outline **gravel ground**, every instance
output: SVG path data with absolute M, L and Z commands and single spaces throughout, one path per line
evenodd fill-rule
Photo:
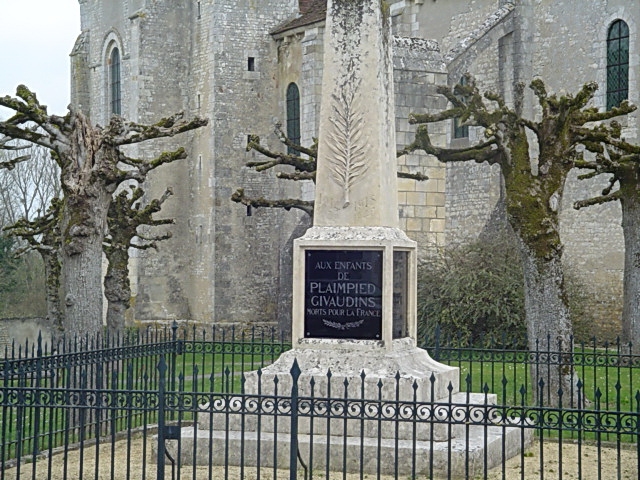
M 562 477 L 560 477 L 559 444 L 546 443 L 541 451 L 539 444 L 535 444 L 529 449 L 524 458 L 525 475 L 521 477 L 519 456 L 508 461 L 505 467 L 506 479 L 521 479 L 532 480 L 541 478 L 541 458 L 544 458 L 542 471 L 544 479 L 578 479 L 578 458 L 582 459 L 582 478 L 597 480 L 638 479 L 637 453 L 635 449 L 623 449 L 618 460 L 616 448 L 602 448 L 599 452 L 596 447 L 583 445 L 580 454 L 577 444 L 564 444 L 562 450 Z M 156 480 L 156 467 L 151 457 L 151 440 L 147 440 L 146 449 L 141 436 L 128 441 L 124 440 L 117 443 L 113 452 L 110 445 L 102 445 L 98 454 L 100 467 L 96 475 L 95 468 L 96 447 L 88 447 L 82 456 L 76 451 L 67 452 L 66 475 L 64 469 L 64 452 L 51 457 L 51 472 L 49 472 L 49 458 L 43 458 L 36 463 L 36 472 L 33 476 L 33 464 L 25 464 L 21 465 L 20 480 L 35 479 L 68 480 L 83 479 L 106 480 L 143 479 Z M 223 479 L 254 480 L 258 478 L 255 467 L 247 469 L 242 476 L 239 468 L 231 467 L 226 478 L 223 468 L 213 467 L 210 477 L 208 467 L 196 467 L 195 476 L 192 467 L 182 467 L 179 480 Z M 502 469 L 498 467 L 488 472 L 488 479 L 493 480 L 502 480 Z M 263 468 L 260 474 L 260 480 L 274 480 L 273 469 Z M 16 468 L 5 470 L 4 475 L 5 480 L 16 480 L 18 473 Z M 289 479 L 288 471 L 280 470 L 274 475 L 278 479 Z M 355 480 L 360 478 L 360 474 L 347 474 L 346 480 Z M 166 465 L 165 478 L 172 478 L 171 466 Z M 330 475 L 331 480 L 344 478 L 341 472 Z M 115 468 L 112 473 L 110 467 L 112 455 L 114 459 Z M 324 472 L 318 472 L 313 478 L 324 478 Z M 365 475 L 364 479 L 376 479 L 375 475 Z M 380 480 L 391 480 L 392 477 L 383 476 Z M 428 478 L 419 474 L 418 479 Z M 404 480 L 409 478 L 401 475 L 400 479 Z M 599 457 L 601 468 L 597 469 Z M 79 475 L 81 463 L 83 474 Z M 301 473 L 298 478 L 303 479 Z

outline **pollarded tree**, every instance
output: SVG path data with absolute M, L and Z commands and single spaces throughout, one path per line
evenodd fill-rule
M 147 226 L 149 227 L 172 224 L 174 219 L 154 219 L 153 214 L 159 212 L 163 204 L 172 193 L 171 189 L 167 189 L 161 198 L 150 201 L 147 205 L 143 205 L 144 190 L 139 186 L 131 186 L 116 195 L 109 208 L 107 220 L 109 227 L 109 232 L 105 240 L 104 250 L 108 261 L 107 271 L 104 280 L 104 293 L 108 302 L 106 319 L 108 331 L 113 335 L 125 326 L 125 313 L 131 302 L 131 290 L 129 278 L 129 248 L 144 249 L 157 249 L 157 242 L 171 238 L 170 231 L 164 234 L 147 236 L 138 231 L 139 227 Z
M 255 150 L 269 159 L 247 162 L 246 166 L 254 169 L 259 172 L 263 172 L 279 166 L 293 167 L 293 172 L 281 171 L 276 172 L 276 178 L 296 181 L 309 180 L 315 182 L 317 166 L 317 158 L 318 142 L 315 138 L 312 147 L 304 147 L 293 142 L 282 131 L 281 126 L 277 123 L 275 133 L 283 145 L 287 147 L 287 152 L 273 151 L 261 145 L 259 135 L 250 135 L 246 149 L 248 151 Z M 246 195 L 243 188 L 238 188 L 231 198 L 234 202 L 244 204 L 249 208 L 268 207 L 289 210 L 293 208 L 301 210 L 313 217 L 314 202 L 295 198 L 281 199 L 268 199 L 261 197 L 250 197 Z M 429 180 L 427 176 L 419 173 L 398 172 L 398 177 L 413 179 L 419 181 Z M 398 156 L 404 154 L 399 151 Z
M 152 160 L 129 158 L 121 148 L 153 139 L 172 136 L 198 128 L 206 124 L 207 120 L 197 118 L 187 121 L 179 114 L 164 118 L 151 126 L 127 121 L 118 116 L 113 116 L 105 127 L 91 125 L 89 118 L 72 108 L 65 116 L 49 115 L 46 108 L 26 86 L 18 86 L 16 97 L 0 97 L 0 104 L 16 113 L 10 118 L 0 122 L 0 134 L 4 138 L 17 139 L 43 146 L 50 150 L 61 171 L 61 185 L 64 196 L 62 205 L 60 226 L 61 242 L 60 256 L 62 268 L 63 312 L 65 331 L 69 334 L 80 333 L 90 335 L 98 333 L 102 326 L 101 264 L 103 243 L 107 227 L 107 214 L 115 191 L 121 183 L 132 180 L 142 183 L 150 171 L 164 164 L 186 157 L 184 148 L 164 153 Z
M 636 346 L 640 344 L 640 145 L 634 145 L 621 138 L 622 129 L 620 123 L 614 121 L 600 125 L 591 132 L 585 132 L 584 146 L 596 156 L 591 160 L 583 160 L 576 163 L 577 167 L 589 169 L 591 172 L 578 177 L 583 179 L 603 174 L 610 174 L 609 184 L 600 196 L 576 202 L 573 206 L 578 209 L 588 206 L 615 201 L 620 201 L 622 213 L 622 225 L 625 242 L 625 253 L 623 291 L 622 338 Z M 625 104 L 621 108 L 628 110 L 636 108 Z
M 523 85 L 517 87 L 515 108 L 510 108 L 499 95 L 489 92 L 481 95 L 472 77 L 467 75 L 465 85 L 457 85 L 453 88 L 441 87 L 437 90 L 449 100 L 451 108 L 436 114 L 415 114 L 410 117 L 410 123 L 419 124 L 415 140 L 405 151 L 423 150 L 444 162 L 473 161 L 499 165 L 504 179 L 506 211 L 508 220 L 519 239 L 525 279 L 525 310 L 529 345 L 531 350 L 568 352 L 572 331 L 561 259 L 563 250 L 559 232 L 559 208 L 567 175 L 577 162 L 582 160 L 582 144 L 599 136 L 599 130 L 587 127 L 589 123 L 608 119 L 629 112 L 629 107 L 625 105 L 607 112 L 587 107 L 597 88 L 596 83 L 587 83 L 574 95 L 548 95 L 544 83 L 538 78 L 530 85 L 539 103 L 541 114 L 539 122 L 522 117 Z M 451 149 L 435 147 L 430 140 L 427 124 L 458 118 L 465 125 L 483 127 L 486 140 L 469 148 Z M 545 383 L 545 401 L 556 401 L 559 389 L 569 393 L 575 381 L 572 366 L 564 362 L 565 356 L 548 356 L 555 365 L 538 371 L 533 383 L 537 387 Z M 527 132 L 531 132 L 538 143 L 539 155 L 537 160 L 531 158 Z
M 249 136 L 247 147 L 247 151 L 255 150 L 269 159 L 247 162 L 246 166 L 259 172 L 263 172 L 278 166 L 293 167 L 293 172 L 280 171 L 276 173 L 277 178 L 297 181 L 308 180 L 315 182 L 317 150 L 318 146 L 315 138 L 313 145 L 308 148 L 293 143 L 282 131 L 280 125 L 276 125 L 275 132 L 282 143 L 287 147 L 288 152 L 273 151 L 261 145 L 259 136 L 255 135 Z M 313 217 L 313 201 L 307 201 L 295 198 L 281 199 L 271 199 L 250 197 L 246 196 L 243 188 L 238 188 L 231 197 L 232 201 L 243 204 L 250 208 L 266 207 L 290 209 L 295 208 L 303 211 Z

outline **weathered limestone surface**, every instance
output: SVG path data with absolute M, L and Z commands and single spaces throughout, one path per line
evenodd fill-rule
M 146 186 L 150 199 L 161 194 L 167 186 L 172 186 L 175 195 L 164 205 L 162 214 L 176 219 L 176 225 L 167 228 L 174 235 L 155 252 L 133 252 L 134 319 L 138 321 L 186 320 L 205 323 L 275 325 L 283 288 L 278 279 L 283 276 L 281 258 L 290 258 L 291 238 L 301 218 L 294 212 L 258 210 L 249 218 L 244 209 L 230 201 L 231 192 L 242 186 L 250 193 L 272 197 L 301 195 L 296 184 L 283 184 L 274 177 L 250 171 L 243 167 L 256 153 L 245 153 L 247 134 L 257 134 L 274 150 L 279 143 L 273 134 L 274 117 L 279 117 L 281 87 L 274 81 L 278 77 L 277 46 L 268 32 L 298 11 L 296 0 L 235 0 L 227 2 L 155 0 L 96 1 L 81 1 L 82 35 L 73 56 L 74 101 L 97 123 L 104 123 L 109 116 L 109 54 L 112 48 L 120 49 L 123 115 L 132 121 L 151 122 L 178 111 L 210 118 L 208 128 L 177 140 L 167 140 L 157 150 L 166 150 L 186 146 L 188 159 L 157 170 Z M 284 290 L 290 291 L 290 277 Z M 159 152 L 148 151 L 149 158 Z
M 320 115 L 320 137 L 316 186 L 314 226 L 369 226 L 398 227 L 398 214 L 395 152 L 396 148 L 394 124 L 395 119 L 394 100 L 393 67 L 391 56 L 392 41 L 390 28 L 380 27 L 390 21 L 376 1 L 346 1 L 328 1 L 327 25 L 328 37 L 325 41 L 323 69 L 323 93 Z

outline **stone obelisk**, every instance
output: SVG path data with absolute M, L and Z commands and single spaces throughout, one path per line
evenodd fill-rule
M 399 228 L 397 196 L 397 173 L 393 74 L 389 17 L 380 0 L 329 0 L 327 9 L 321 109 L 313 227 L 294 245 L 294 289 L 293 340 L 294 348 L 329 346 L 338 338 L 342 346 L 391 348 L 393 337 L 415 337 L 415 310 L 409 307 L 415 303 L 415 244 Z
M 378 227 L 398 229 L 397 174 L 393 69 L 391 54 L 391 39 L 388 14 L 377 0 L 348 1 L 334 0 L 328 2 L 322 92 L 314 219 L 314 227 Z

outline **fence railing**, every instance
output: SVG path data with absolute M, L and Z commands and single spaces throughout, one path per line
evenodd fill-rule
M 245 392 L 244 372 L 259 369 L 273 362 L 290 345 L 274 332 L 174 327 L 91 341 L 62 341 L 53 347 L 41 344 L 10 350 L 0 362 L 0 480 L 19 478 L 250 478 L 331 478 L 335 471 L 350 472 L 358 478 L 438 478 L 443 477 L 529 478 L 534 470 L 539 478 L 640 478 L 640 394 L 634 374 L 640 363 L 630 347 L 573 345 L 571 357 L 543 354 L 505 348 L 454 348 L 443 343 L 426 347 L 435 360 L 461 367 L 461 385 L 450 385 L 451 397 L 427 403 L 414 399 L 363 398 L 357 381 L 333 385 L 329 395 L 310 384 L 265 385 L 262 392 Z M 578 376 L 575 392 L 562 392 L 552 405 L 530 385 L 531 371 L 541 362 L 571 362 Z M 488 445 L 492 437 L 503 434 L 495 451 Z M 508 449 L 518 452 L 513 460 L 509 460 Z M 478 441 L 471 431 L 484 432 Z
M 629 343 L 618 341 L 614 343 L 600 343 L 594 338 L 590 342 L 576 341 L 571 336 L 567 345 L 549 338 L 536 342 L 535 347 L 529 350 L 520 347 L 522 339 L 488 339 L 480 342 L 480 346 L 465 344 L 455 337 L 439 336 L 437 328 L 435 337 L 424 339 L 423 346 L 436 361 L 461 368 L 461 388 L 467 388 L 470 374 L 471 388 L 477 390 L 487 384 L 491 392 L 497 393 L 505 403 L 518 402 L 520 394 L 518 386 L 522 384 L 529 387 L 529 403 L 538 402 L 536 386 L 531 386 L 532 379 L 540 377 L 539 372 L 550 365 L 560 370 L 570 371 L 573 378 L 571 384 L 582 384 L 582 393 L 589 399 L 600 398 L 603 405 L 615 405 L 619 400 L 622 408 L 633 408 L 633 402 L 637 391 L 640 387 L 640 380 L 637 376 L 640 368 L 640 350 Z M 578 392 L 564 392 L 566 405 L 577 402 Z M 514 388 L 502 389 L 505 379 Z

